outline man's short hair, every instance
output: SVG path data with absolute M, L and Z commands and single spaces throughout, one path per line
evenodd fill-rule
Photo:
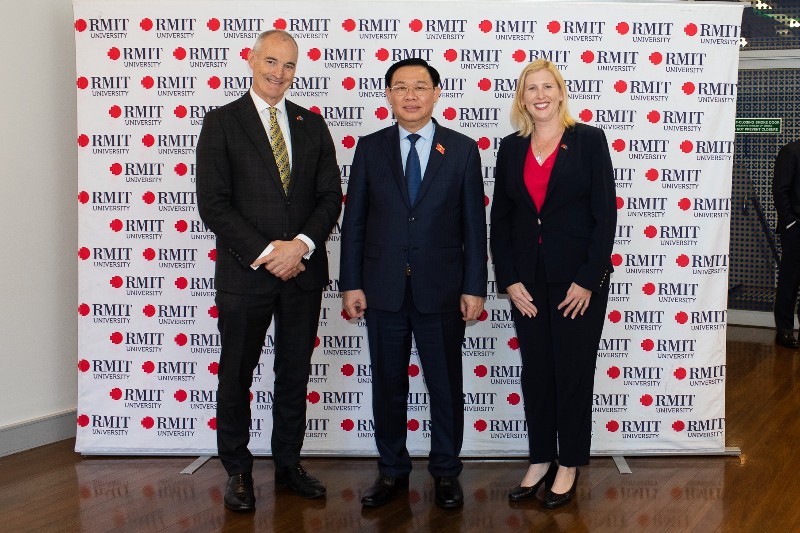
M 395 72 L 400 68 L 408 66 L 419 66 L 424 67 L 427 69 L 433 83 L 434 88 L 440 86 L 441 80 L 439 72 L 433 67 L 427 63 L 424 59 L 418 58 L 406 58 L 395 63 L 389 67 L 385 75 L 385 87 L 391 87 L 392 78 Z

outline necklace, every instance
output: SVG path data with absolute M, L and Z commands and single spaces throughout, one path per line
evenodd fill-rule
M 540 166 L 542 164 L 545 158 L 543 155 L 543 150 L 539 146 L 538 141 L 537 143 L 535 132 L 532 136 L 535 147 L 538 154 L 534 154 L 535 158 Z M 552 142 L 554 140 L 561 137 L 563 131 L 559 130 L 554 137 L 551 137 L 544 145 L 546 149 Z M 549 150 L 547 156 L 550 152 Z

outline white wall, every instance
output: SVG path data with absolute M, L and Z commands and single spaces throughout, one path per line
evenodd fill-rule
M 77 358 L 77 173 L 75 52 L 72 7 L 70 0 L 5 0 L 0 5 L 2 64 L 3 73 L 0 92 L 0 178 L 3 192 L 0 196 L 0 223 L 3 232 L 0 265 L 0 402 L 0 431 L 44 417 L 51 417 L 76 408 Z

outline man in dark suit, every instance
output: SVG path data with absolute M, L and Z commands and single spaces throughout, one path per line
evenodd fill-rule
M 800 140 L 785 145 L 779 152 L 774 165 L 773 198 L 778 217 L 777 230 L 781 237 L 782 256 L 780 261 L 774 308 L 774 315 L 776 327 L 776 344 L 792 349 L 798 349 L 798 341 L 794 334 L 794 316 L 797 309 L 798 290 L 800 289 L 800 218 Z
M 253 457 L 248 449 L 250 418 L 249 389 L 270 322 L 275 317 L 274 401 L 271 449 L 275 465 L 275 481 L 310 499 L 324 495 L 326 489 L 301 466 L 299 457 L 305 432 L 306 396 L 309 367 L 316 336 L 323 287 L 328 283 L 326 240 L 340 213 L 342 199 L 340 174 L 330 133 L 321 117 L 284 99 L 284 94 L 293 81 L 298 55 L 298 45 L 288 33 L 275 30 L 260 34 L 248 58 L 254 76 L 250 92 L 239 99 L 206 114 L 197 147 L 197 191 L 200 217 L 217 236 L 216 298 L 221 345 L 217 407 L 217 439 L 219 456 L 229 476 L 224 505 L 234 511 L 252 511 L 255 506 L 252 476 Z
M 353 159 L 342 228 L 340 283 L 345 311 L 352 317 L 366 317 L 373 380 L 372 391 L 379 474 L 376 483 L 362 496 L 362 505 L 375 507 L 389 502 L 399 489 L 407 488 L 412 464 L 406 447 L 408 379 L 408 367 L 413 334 L 430 396 L 431 420 L 431 447 L 428 470 L 435 479 L 436 504 L 446 508 L 462 506 L 463 494 L 458 478 L 463 466 L 459 458 L 464 426 L 461 350 L 466 322 L 477 319 L 483 309 L 487 283 L 485 206 L 479 153 L 475 141 L 440 125 L 430 117 L 441 90 L 439 73 L 422 59 L 411 58 L 396 63 L 386 71 L 386 95 L 398 123 L 360 139 Z

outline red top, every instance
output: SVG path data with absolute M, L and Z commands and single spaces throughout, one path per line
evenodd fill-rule
M 546 191 L 555 160 L 558 150 L 554 150 L 545 160 L 540 166 L 534 155 L 530 145 L 524 165 L 523 176 L 525 185 L 538 211 L 540 211 L 545 198 Z

